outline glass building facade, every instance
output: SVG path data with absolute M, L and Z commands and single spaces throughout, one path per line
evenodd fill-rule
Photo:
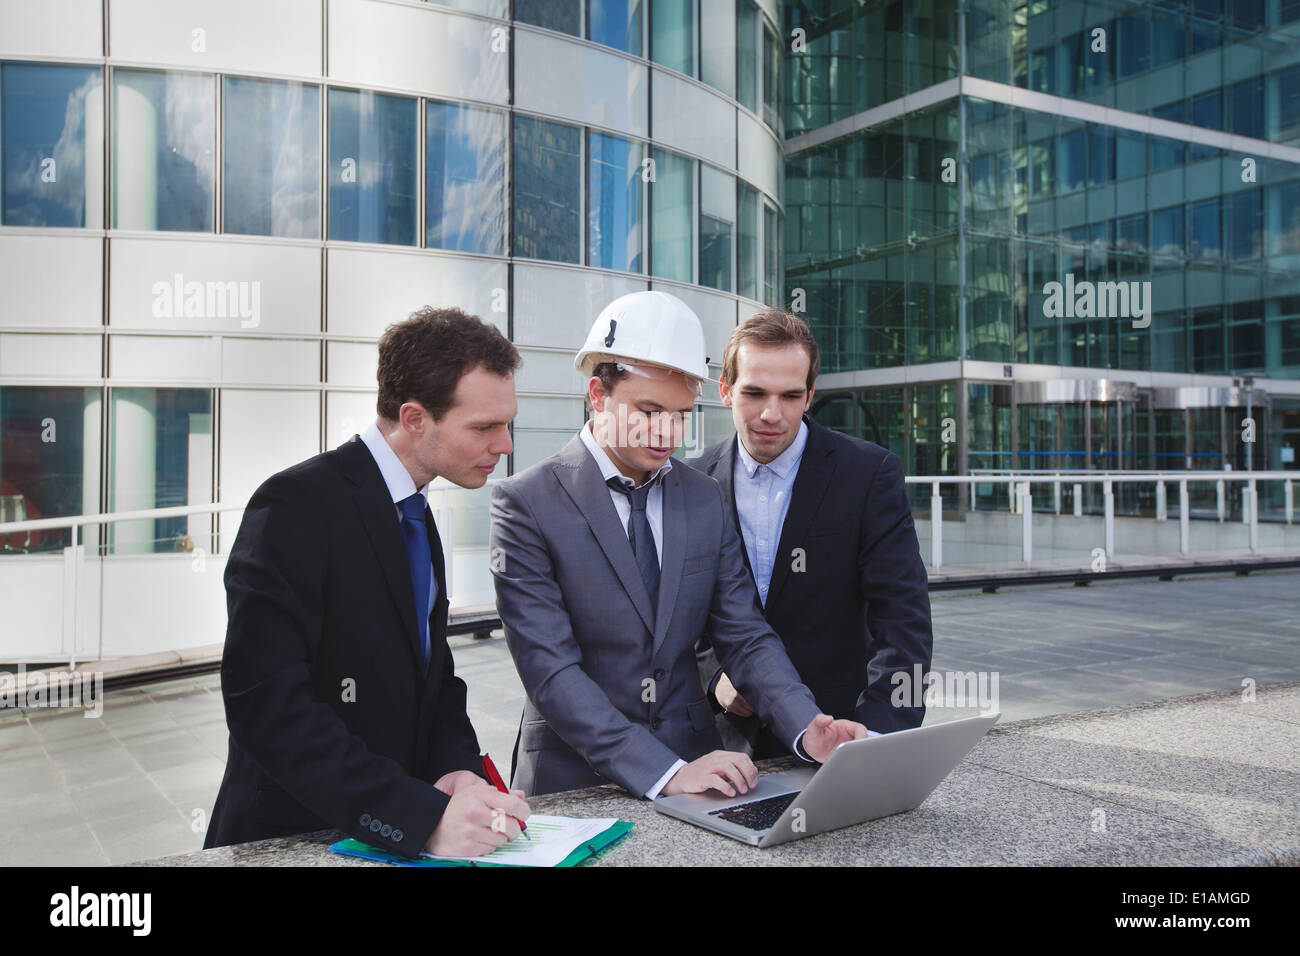
M 975 469 L 1293 469 L 1300 438 L 1300 4 L 1290 0 L 1143 2 L 804 0 L 783 7 L 786 159 L 785 301 L 806 311 L 825 353 L 815 413 L 828 424 L 887 445 L 903 457 L 909 474 L 952 475 Z M 1261 514 L 1281 507 L 1281 485 L 1269 482 L 1278 500 L 1261 500 Z M 1257 424 L 1254 444 L 1241 440 L 1247 415 Z
M 180 5 L 163 0 L 60 0 L 56 17 L 40 4 L 5 4 L 0 19 L 0 522 L 216 502 L 240 504 L 270 473 L 344 441 L 374 419 L 376 342 L 385 327 L 425 304 L 461 307 L 498 325 L 523 352 L 512 472 L 555 452 L 585 419 L 573 354 L 602 305 L 626 292 L 658 287 L 683 297 L 704 321 L 714 375 L 736 320 L 781 296 L 783 201 L 780 90 L 763 78 L 779 74 L 779 9 L 774 0 L 563 0 L 460 0 L 446 3 L 382 0 L 281 0 Z M 201 515 L 116 525 L 98 541 L 100 555 L 221 554 L 233 520 Z M 68 530 L 0 536 L 0 561 L 20 562 L 69 545 Z M 452 539 L 457 547 L 486 546 L 488 500 L 448 497 L 459 502 Z M 713 394 L 700 407 L 695 445 L 722 438 L 731 419 Z M 255 5 L 259 29 L 249 30 L 245 18 Z

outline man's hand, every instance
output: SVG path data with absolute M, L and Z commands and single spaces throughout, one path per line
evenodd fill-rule
M 846 741 L 865 738 L 868 730 L 863 724 L 843 719 L 835 719 L 826 714 L 818 714 L 808 726 L 802 738 L 802 746 L 806 753 L 819 763 L 823 763 L 839 744 Z
M 459 770 L 442 775 L 434 785 L 438 789 L 450 796 L 454 795 L 458 790 L 476 786 L 491 786 L 484 778 L 470 771 L 464 770 Z
M 715 788 L 729 797 L 735 796 L 738 788 L 740 793 L 747 793 L 756 783 L 758 776 L 757 770 L 749 756 L 739 752 L 716 750 L 691 762 L 679 769 L 660 791 L 660 795 L 667 796 L 683 793 L 698 793 Z
M 743 717 L 753 716 L 754 712 L 752 708 L 734 686 L 725 673 L 721 673 L 715 685 L 715 696 L 725 711 Z
M 531 810 L 524 800 L 522 789 L 503 793 L 488 785 L 478 786 L 460 786 L 452 795 L 439 823 L 424 845 L 425 851 L 435 855 L 457 857 L 478 856 L 489 852 L 519 835 L 520 829 L 516 820 L 526 820 Z

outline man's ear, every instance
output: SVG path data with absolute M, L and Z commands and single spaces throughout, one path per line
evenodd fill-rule
M 593 412 L 601 412 L 606 398 L 601 381 L 597 376 L 592 376 L 587 383 L 587 398 L 592 408 Z
M 806 412 L 810 408 L 811 404 L 815 391 L 815 385 L 809 389 L 808 392 L 807 400 L 804 411 Z
M 724 405 L 731 406 L 730 393 L 730 388 L 724 376 L 720 374 L 718 384 L 719 394 L 720 398 Z
M 402 404 L 399 409 L 399 422 L 403 430 L 413 436 L 421 434 L 426 423 L 430 420 L 430 416 L 420 403 L 412 400 Z

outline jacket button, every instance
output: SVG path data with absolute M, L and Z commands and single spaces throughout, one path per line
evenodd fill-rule
M 660 681 L 666 678 L 666 671 L 660 667 L 660 669 L 656 669 L 653 676 L 656 681 Z
M 368 827 L 371 821 L 371 815 L 367 813 L 363 813 L 360 818 L 359 822 L 360 826 L 364 827 Z
M 388 824 L 384 824 L 380 831 L 380 835 L 385 838 L 387 838 L 391 835 L 392 831 L 392 827 Z
M 403 831 L 399 829 L 394 829 L 392 832 L 391 838 L 395 843 L 399 843 L 403 840 L 404 835 Z
M 369 826 L 370 831 L 376 833 L 380 831 L 383 824 L 379 819 L 372 819 Z

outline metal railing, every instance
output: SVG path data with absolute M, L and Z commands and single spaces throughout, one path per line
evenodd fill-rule
M 930 485 L 931 567 L 936 570 L 942 567 L 943 533 L 943 506 L 942 485 L 1006 484 L 1009 511 L 1022 514 L 1022 561 L 1028 565 L 1033 559 L 1033 486 L 1047 484 L 1053 487 L 1054 514 L 1061 514 L 1063 483 L 1072 483 L 1074 517 L 1083 517 L 1083 485 L 1101 485 L 1103 494 L 1104 552 L 1108 558 L 1115 554 L 1115 486 L 1122 484 L 1155 484 L 1156 521 L 1168 519 L 1167 490 L 1170 484 L 1177 485 L 1180 534 L 1180 555 L 1190 555 L 1190 527 L 1191 515 L 1189 485 L 1194 484 L 1213 484 L 1216 492 L 1218 522 L 1226 521 L 1228 483 L 1242 483 L 1242 523 L 1249 526 L 1249 546 L 1252 553 L 1257 553 L 1259 546 L 1259 482 L 1282 482 L 1284 498 L 1283 519 L 1286 526 L 1294 523 L 1294 472 L 1134 472 L 1004 471 L 955 476 L 916 476 L 904 478 L 907 485 Z M 974 511 L 975 495 L 969 494 L 970 510 Z
M 905 479 L 907 485 L 931 485 L 930 514 L 931 569 L 943 568 L 943 487 L 994 483 L 1007 485 L 1009 512 L 1022 514 L 1022 562 L 1033 564 L 1033 486 L 1052 485 L 1056 515 L 1061 513 L 1062 483 L 1073 484 L 1074 516 L 1081 516 L 1082 485 L 1102 485 L 1104 508 L 1104 550 L 1107 557 L 1115 555 L 1115 485 L 1132 483 L 1156 484 L 1157 521 L 1168 520 L 1166 498 L 1168 485 L 1177 486 L 1180 554 L 1185 557 L 1190 554 L 1190 484 L 1210 483 L 1216 487 L 1219 521 L 1225 520 L 1227 485 L 1242 483 L 1243 523 L 1249 526 L 1250 549 L 1254 554 L 1259 548 L 1258 482 L 1282 482 L 1284 490 L 1284 519 L 1287 526 L 1294 523 L 1293 472 L 1213 472 L 1125 473 L 1013 472 L 956 476 L 912 476 Z M 71 544 L 63 548 L 63 607 L 71 609 L 72 650 L 69 656 L 69 668 L 75 667 L 78 596 L 84 574 L 86 528 L 124 522 L 244 511 L 246 505 L 216 503 L 133 511 L 38 519 L 0 523 L 0 537 L 24 532 L 71 529 Z M 455 509 L 447 500 L 447 494 L 464 491 L 453 486 L 431 488 L 430 507 L 443 534 L 449 602 L 457 603 L 452 578 L 453 524 Z M 101 614 L 98 644 L 101 658 L 103 650 L 103 622 Z

